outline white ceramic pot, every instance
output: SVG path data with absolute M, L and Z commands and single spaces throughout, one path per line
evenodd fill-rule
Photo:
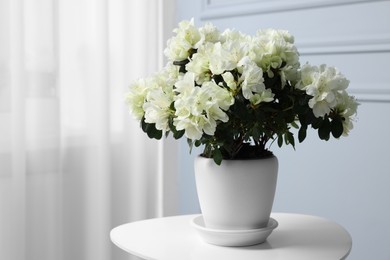
M 278 161 L 275 156 L 262 159 L 238 160 L 223 160 L 219 167 L 212 159 L 197 156 L 194 163 L 196 183 L 199 201 L 206 228 L 233 230 L 241 230 L 256 229 L 266 227 L 269 220 L 272 209 L 276 187 L 278 168 Z

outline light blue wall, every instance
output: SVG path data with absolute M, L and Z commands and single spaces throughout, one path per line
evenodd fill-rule
M 191 154 L 189 153 L 189 149 L 187 144 L 185 140 L 179 143 L 179 157 L 178 159 L 179 163 L 178 167 L 179 185 L 179 214 L 189 214 L 200 213 L 199 205 L 196 190 L 194 174 L 193 167 L 193 163 L 194 157 L 201 153 L 201 149 L 197 148 L 192 150 Z
M 295 35 L 298 48 L 302 50 L 301 63 L 308 61 L 317 64 L 324 63 L 337 66 L 351 81 L 351 90 L 361 102 L 355 127 L 349 137 L 327 142 L 320 141 L 313 131 L 305 142 L 296 146 L 296 152 L 290 146 L 279 149 L 275 144 L 272 149 L 279 159 L 280 168 L 274 208 L 275 212 L 291 212 L 318 215 L 335 221 L 344 226 L 350 233 L 353 239 L 353 247 L 349 259 L 356 260 L 390 260 L 390 140 L 389 136 L 390 122 L 390 77 L 388 60 L 390 60 L 390 1 L 354 1 L 341 1 L 336 5 L 321 6 L 337 1 L 245 1 L 241 4 L 236 0 L 214 0 L 205 1 L 177 0 L 178 12 L 178 21 L 194 17 L 198 26 L 207 19 L 221 28 L 232 27 L 252 34 L 258 28 L 276 27 L 290 30 Z M 187 144 L 183 141 L 180 145 L 179 171 L 180 199 L 180 213 L 184 214 L 200 212 L 196 194 L 193 173 L 193 157 L 200 151 L 193 151 L 192 155 L 188 154 Z M 201 16 L 208 18 L 202 20 Z

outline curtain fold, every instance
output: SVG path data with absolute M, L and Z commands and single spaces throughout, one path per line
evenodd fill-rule
M 162 66 L 162 43 L 168 36 L 165 32 L 171 27 L 175 17 L 165 15 L 172 12 L 161 0 L 0 0 L 0 259 L 25 260 L 78 260 L 129 259 L 129 255 L 113 246 L 109 239 L 109 232 L 114 226 L 136 220 L 160 216 L 174 211 L 175 201 L 165 199 L 163 174 L 174 180 L 174 159 L 163 152 L 170 152 L 174 155 L 175 147 L 171 144 L 150 140 L 140 131 L 138 123 L 131 119 L 124 103 L 124 95 L 130 82 L 137 78 L 151 74 Z M 166 2 L 172 9 L 174 5 L 172 0 Z

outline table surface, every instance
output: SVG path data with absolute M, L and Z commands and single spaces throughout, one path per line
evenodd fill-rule
M 199 215 L 188 215 L 151 219 L 125 224 L 114 228 L 110 234 L 112 242 L 122 249 L 143 259 L 164 260 L 213 260 L 217 259 L 230 260 L 244 259 L 249 260 L 261 259 L 274 260 L 280 259 L 299 260 L 319 260 L 346 259 L 352 247 L 352 240 L 350 235 L 343 227 L 336 223 L 320 217 L 307 215 L 284 213 L 274 213 L 270 216 L 277 220 L 279 225 L 267 239 L 266 243 L 247 247 L 225 247 L 208 244 L 202 241 L 196 230 L 190 224 L 190 220 Z

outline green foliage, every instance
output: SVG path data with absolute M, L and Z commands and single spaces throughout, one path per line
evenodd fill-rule
M 158 140 L 162 138 L 163 132 L 160 130 L 156 129 L 156 128 L 155 124 L 146 123 L 145 120 L 145 118 L 142 118 L 141 123 L 141 127 L 143 131 L 147 134 L 149 138 L 153 139 L 157 139 Z
M 175 139 L 179 139 L 184 136 L 185 131 L 183 130 L 178 131 L 174 125 L 173 122 L 173 118 L 169 118 L 168 124 L 170 129 L 173 134 L 173 136 Z
M 268 150 L 266 146 L 270 140 L 277 141 L 277 146 L 290 145 L 295 149 L 295 137 L 290 128 L 298 129 L 298 141 L 302 142 L 306 139 L 308 126 L 318 130 L 318 137 L 323 140 L 329 140 L 331 133 L 334 138 L 339 138 L 343 132 L 343 119 L 336 113 L 331 113 L 322 118 L 316 118 L 308 104 L 311 96 L 307 95 L 305 91 L 297 89 L 288 82 L 282 87 L 278 70 L 273 70 L 275 77 L 271 78 L 264 74 L 265 85 L 272 89 L 272 92 L 275 94 L 273 102 L 263 102 L 257 105 L 253 105 L 241 95 L 236 95 L 234 104 L 226 112 L 229 117 L 229 122 L 218 122 L 218 126 L 213 136 L 204 134 L 200 140 L 195 140 L 187 139 L 191 153 L 193 147 L 204 146 L 203 156 L 213 159 L 216 164 L 220 165 L 223 159 L 256 158 L 269 156 L 272 152 Z M 141 121 L 141 128 L 150 138 L 161 139 L 163 131 L 156 129 L 155 124 L 146 123 L 144 117 Z M 179 139 L 184 136 L 185 130 L 178 131 L 174 124 L 173 117 L 170 117 L 168 123 L 170 131 L 175 139 Z M 174 63 L 184 72 L 188 60 Z M 213 79 L 218 83 L 224 83 L 221 76 L 217 75 Z M 238 72 L 235 70 L 231 72 L 237 76 Z M 174 110 L 173 102 L 170 109 Z
M 274 82 L 275 101 L 264 103 L 254 106 L 246 99 L 241 95 L 236 95 L 234 103 L 227 112 L 229 117 L 229 121 L 225 123 L 219 123 L 218 127 L 213 136 L 204 135 L 198 142 L 189 141 L 190 148 L 193 146 L 206 145 L 203 154 L 206 157 L 213 158 L 216 163 L 220 164 L 223 159 L 252 158 L 268 156 L 272 153 L 267 149 L 266 144 L 277 137 L 279 146 L 283 146 L 283 140 L 286 145 L 295 146 L 294 134 L 290 131 L 290 125 L 298 129 L 297 119 L 297 115 L 300 110 L 307 110 L 307 103 L 295 103 L 296 98 L 304 98 L 306 94 L 302 91 L 292 87 L 288 84 L 282 88 L 280 85 L 280 79 L 276 78 L 266 79 Z

